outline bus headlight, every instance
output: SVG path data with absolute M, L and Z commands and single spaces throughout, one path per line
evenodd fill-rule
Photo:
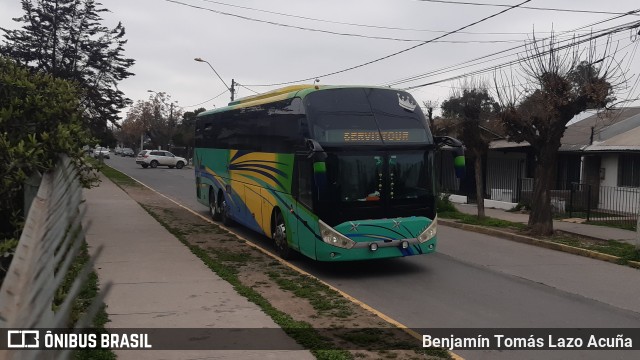
M 319 220 L 319 226 L 322 239 L 326 243 L 338 247 L 347 249 L 351 249 L 356 243 L 352 240 L 345 236 L 341 234 L 325 223 Z
M 423 243 L 435 237 L 437 233 L 437 216 L 436 216 L 429 226 L 420 234 L 417 238 L 420 243 Z

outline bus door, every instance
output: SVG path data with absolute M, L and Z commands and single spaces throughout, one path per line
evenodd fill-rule
M 313 169 L 313 159 L 309 158 L 306 154 L 297 154 L 295 159 L 297 168 L 295 176 L 297 177 L 298 189 L 296 196 L 296 205 L 295 213 L 299 216 L 290 218 L 292 220 L 290 223 L 295 224 L 295 234 L 292 234 L 292 239 L 297 239 L 300 253 L 315 259 L 315 248 L 317 240 L 312 228 L 317 226 L 314 224 L 309 223 L 314 216 L 312 211 L 313 207 L 314 185 L 313 178 L 314 174 Z

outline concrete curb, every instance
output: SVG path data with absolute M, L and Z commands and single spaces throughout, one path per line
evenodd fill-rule
M 450 220 L 442 219 L 438 219 L 439 224 L 451 227 L 483 234 L 497 237 L 517 242 L 528 244 L 545 248 L 569 253 L 618 264 L 622 258 L 615 256 L 601 253 L 594 251 L 584 249 L 535 238 L 523 235 L 516 234 L 496 229 L 489 228 L 476 225 L 465 224 Z M 640 262 L 628 261 L 629 266 L 640 269 Z

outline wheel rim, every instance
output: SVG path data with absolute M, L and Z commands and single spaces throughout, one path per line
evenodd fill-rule
M 156 161 L 152 161 L 150 164 L 150 165 L 152 168 L 156 168 L 157 167 L 157 163 Z
M 228 215 L 227 208 L 226 200 L 223 200 L 221 203 L 221 207 L 220 211 L 222 216 L 225 221 L 228 219 Z
M 284 249 L 288 246 L 287 241 L 286 232 L 286 228 L 281 214 L 277 213 L 275 217 L 275 221 L 276 225 L 275 224 L 273 236 L 277 249 Z
M 176 166 L 177 169 L 181 169 L 183 167 L 183 163 L 182 162 L 178 162 L 176 165 Z

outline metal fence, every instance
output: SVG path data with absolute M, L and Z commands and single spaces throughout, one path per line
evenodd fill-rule
M 84 241 L 87 226 L 82 224 L 85 208 L 82 198 L 82 188 L 77 177 L 74 166 L 68 158 L 62 157 L 54 172 L 44 175 L 36 197 L 31 206 L 13 259 L 0 289 L 0 328 L 11 329 L 56 328 L 68 328 L 71 311 L 74 302 L 93 267 L 93 261 L 89 261 L 75 278 L 64 299 L 58 300 L 55 312 L 53 311 L 54 297 L 59 296 L 58 292 Z M 0 359 L 67 359 L 72 354 L 67 350 L 0 350 Z M 70 325 L 77 329 L 89 326 L 111 284 L 106 284 L 103 291 L 94 301 L 85 315 L 76 323 Z M 99 248 L 94 258 L 98 256 Z
M 574 183 L 571 187 L 569 200 L 566 209 L 566 216 L 573 217 L 584 218 L 590 223 L 616 226 L 629 229 L 635 229 L 638 219 L 640 211 L 640 188 L 601 186 L 593 186 L 589 184 L 584 184 Z
M 557 189 L 551 190 L 551 203 L 555 216 L 566 218 L 581 218 L 590 223 L 613 226 L 635 230 L 640 212 L 640 188 L 601 186 L 595 186 L 590 184 L 572 183 L 565 189 Z M 533 188 L 533 179 L 529 178 L 520 179 L 520 183 L 518 199 L 520 203 L 530 205 Z

